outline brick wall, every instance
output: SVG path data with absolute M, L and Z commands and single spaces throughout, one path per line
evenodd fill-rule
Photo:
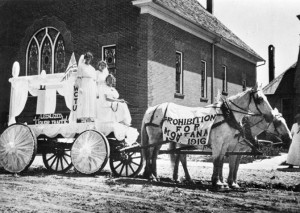
M 222 91 L 222 67 L 223 65 L 227 67 L 228 92 L 228 96 L 230 96 L 239 93 L 237 92 L 242 92 L 242 80 L 246 80 L 247 87 L 253 87 L 256 83 L 256 69 L 255 65 L 237 56 L 218 47 L 215 47 L 215 79 L 214 88 L 216 92 L 218 90 Z
M 212 50 L 211 44 L 188 33 L 174 26 L 154 17 L 149 17 L 149 50 L 148 67 L 149 107 L 164 102 L 173 102 L 188 106 L 204 106 L 211 103 Z M 256 81 L 256 69 L 255 65 L 216 46 L 215 47 L 215 65 L 214 96 L 216 96 L 218 89 L 222 92 L 222 65 L 227 66 L 228 92 L 229 96 L 242 91 L 242 80 L 247 79 L 247 87 L 254 86 Z M 183 87 L 184 98 L 178 98 L 174 97 L 175 89 L 175 51 L 179 51 L 183 53 L 183 68 L 184 72 L 183 77 L 184 80 Z M 200 85 L 201 77 L 200 72 L 201 60 L 207 61 L 207 91 L 208 102 L 200 102 Z
M 11 75 L 11 68 L 14 61 L 19 61 L 21 66 L 21 74 L 25 74 L 25 55 L 28 42 L 32 35 L 41 27 L 52 26 L 57 28 L 64 36 L 66 47 L 66 63 L 74 51 L 77 61 L 81 54 L 88 50 L 94 53 L 94 60 L 92 64 L 95 66 L 98 60 L 102 58 L 102 46 L 116 44 L 117 65 L 117 89 L 120 93 L 120 97 L 125 99 L 129 102 L 129 106 L 133 119 L 133 126 L 139 129 L 146 107 L 168 101 L 189 106 L 203 106 L 208 104 L 212 101 L 200 102 L 200 64 L 202 59 L 207 62 L 207 83 L 208 92 L 207 96 L 210 100 L 211 76 L 211 44 L 200 39 L 148 14 L 140 14 L 139 9 L 131 5 L 131 0 L 47 0 L 43 1 L 35 0 L 24 1 L 10 0 L 0 8 L 0 72 L 1 76 L 0 83 L 1 90 L 0 101 L 1 125 L 5 122 L 8 111 L 10 85 L 7 80 Z M 246 76 L 248 85 L 253 85 L 256 79 L 254 65 L 222 50 L 216 48 L 216 59 L 215 77 L 219 77 L 218 68 L 222 60 L 228 64 L 229 94 L 234 94 L 241 89 L 241 82 L 242 76 Z M 183 55 L 184 83 L 184 99 L 174 98 L 175 88 L 175 51 L 181 51 Z M 215 92 L 220 86 L 219 80 L 215 80 Z

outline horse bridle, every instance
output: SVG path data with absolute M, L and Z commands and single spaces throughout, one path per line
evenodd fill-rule
M 242 108 L 233 102 L 234 101 L 229 100 L 230 103 L 239 109 L 243 111 L 232 110 L 231 108 L 232 111 L 248 115 L 255 116 L 265 116 L 261 111 L 258 106 L 261 102 L 261 100 L 259 100 L 263 98 L 258 98 L 260 99 L 258 100 L 256 100 L 255 96 L 254 98 L 254 93 L 256 93 L 259 91 L 257 90 L 252 90 L 250 94 L 250 96 L 248 106 L 249 107 L 251 103 L 251 102 L 253 98 L 253 101 L 257 110 L 260 113 L 258 114 L 257 114 L 249 112 L 249 110 L 246 110 Z
M 280 139 L 276 134 L 272 133 L 269 131 L 268 130 L 270 126 L 273 122 L 274 125 L 274 128 L 277 134 L 280 135 L 280 134 L 277 128 L 281 125 L 278 123 L 282 122 L 278 120 L 280 119 L 277 119 L 277 116 L 278 116 L 279 118 L 283 116 L 280 114 L 277 115 L 276 115 L 275 115 L 272 121 L 272 122 L 267 122 L 267 120 L 265 121 L 269 124 L 268 125 L 266 129 L 267 130 L 260 128 L 260 129 L 275 137 Z M 264 120 L 265 120 L 265 117 L 264 116 L 260 116 L 263 118 L 254 124 L 249 127 L 251 128 L 255 126 Z

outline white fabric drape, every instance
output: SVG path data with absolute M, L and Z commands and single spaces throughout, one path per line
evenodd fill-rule
M 76 124 L 53 124 L 33 125 L 28 125 L 33 131 L 36 136 L 37 137 L 42 134 L 47 136 L 51 138 L 55 137 L 59 134 L 60 134 L 65 138 L 71 138 L 75 137 L 75 134 L 78 133 L 78 134 L 83 132 L 86 130 L 95 130 L 95 125 L 91 123 L 80 123 Z
M 74 82 L 73 78 L 71 79 L 70 79 L 64 82 L 63 87 L 57 89 L 57 91 L 60 95 L 64 96 L 65 101 L 66 105 L 70 110 L 72 109 L 73 99 L 74 86 Z
M 11 97 L 10 106 L 9 125 L 10 125 L 16 122 L 15 117 L 19 115 L 23 110 L 25 106 L 26 102 L 28 98 L 28 93 L 33 96 L 38 98 L 37 106 L 36 110 L 36 114 L 47 114 L 55 112 L 56 104 L 56 92 L 57 92 L 64 97 L 66 105 L 70 110 L 72 109 L 74 94 L 74 77 L 72 76 L 67 80 L 60 83 L 62 85 L 57 84 L 61 80 L 61 74 L 57 74 L 53 75 L 47 75 L 47 79 L 44 79 L 39 76 L 21 77 L 8 79 L 11 84 Z M 40 90 L 40 86 L 44 86 L 46 90 Z
M 11 92 L 11 97 L 9 122 L 8 124 L 10 125 L 16 122 L 15 117 L 19 115 L 23 110 L 25 106 L 28 96 L 28 91 L 29 89 L 27 80 L 24 80 L 10 79 L 11 85 L 12 83 Z
M 37 137 L 42 134 L 47 136 L 51 138 L 55 137 L 59 134 L 66 138 L 70 138 L 74 137 L 76 133 L 81 133 L 87 130 L 95 130 L 102 133 L 106 136 L 113 132 L 117 140 L 121 141 L 124 140 L 130 145 L 136 141 L 139 135 L 138 131 L 134 128 L 126 126 L 122 124 L 115 122 L 103 122 L 105 123 L 98 122 L 93 123 L 79 123 L 71 124 L 73 123 L 65 124 L 54 124 L 32 125 L 28 125 L 33 131 L 36 136 Z
M 55 112 L 56 104 L 56 89 L 47 89 L 45 90 L 38 90 L 37 95 L 37 101 L 36 114 L 51 114 Z

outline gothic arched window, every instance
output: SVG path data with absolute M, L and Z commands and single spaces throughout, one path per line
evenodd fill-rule
M 34 39 L 33 38 L 30 44 L 29 43 L 28 56 L 28 64 L 27 75 L 37 75 L 38 68 L 38 64 L 39 58 L 38 60 L 39 55 L 38 50 L 38 45 L 36 40 Z
M 63 38 L 59 31 L 53 27 L 46 27 L 37 31 L 32 37 L 28 45 L 26 55 L 26 75 L 36 75 L 40 74 L 42 70 L 45 70 L 47 74 L 58 73 L 64 72 L 66 67 L 65 58 L 65 46 Z

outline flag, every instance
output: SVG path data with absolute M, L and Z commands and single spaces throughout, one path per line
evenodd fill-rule
M 63 81 L 68 80 L 68 79 L 72 73 L 73 71 L 74 73 L 77 69 L 78 68 L 74 53 L 75 52 L 73 52 L 70 59 L 68 66 L 65 72 L 65 74 L 61 81 Z

